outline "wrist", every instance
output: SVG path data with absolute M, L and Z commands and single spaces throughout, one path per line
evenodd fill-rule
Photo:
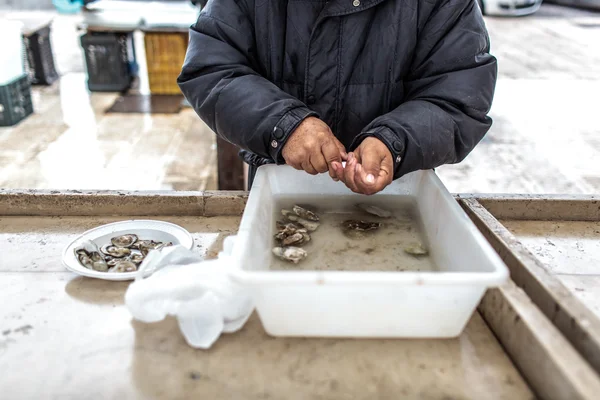
M 267 136 L 269 153 L 272 159 L 278 164 L 284 164 L 285 162 L 282 152 L 287 142 L 291 136 L 304 121 L 308 118 L 318 118 L 318 114 L 311 110 L 305 107 L 298 107 L 287 111 L 277 123 L 272 130 Z
M 391 129 L 386 126 L 377 126 L 364 131 L 358 136 L 355 139 L 349 150 L 354 151 L 366 138 L 376 138 L 386 146 L 391 155 L 393 163 L 394 178 L 398 178 L 401 165 L 404 158 L 405 148 L 405 140 L 394 133 Z

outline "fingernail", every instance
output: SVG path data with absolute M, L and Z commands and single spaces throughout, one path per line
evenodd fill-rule
M 373 175 L 372 174 L 368 174 L 366 178 L 367 182 L 370 183 L 374 183 L 375 181 L 375 179 Z
M 338 166 L 337 168 L 337 163 L 333 162 L 331 165 L 333 170 L 336 172 L 337 172 Z

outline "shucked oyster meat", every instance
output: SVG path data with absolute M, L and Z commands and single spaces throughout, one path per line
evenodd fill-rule
M 101 248 L 101 250 L 103 254 L 116 258 L 120 258 L 128 256 L 131 254 L 131 250 L 129 248 L 125 247 L 119 247 L 112 245 L 107 245 Z
M 104 272 L 108 270 L 108 266 L 98 247 L 94 242 L 90 241 L 86 241 L 75 249 L 75 253 L 77 258 L 81 265 L 86 268 L 91 269 L 97 271 Z
M 126 234 L 124 235 L 118 236 L 111 239 L 111 242 L 114 246 L 119 247 L 123 247 L 127 248 L 133 246 L 138 239 L 138 236 L 134 234 Z
M 139 240 L 138 236 L 134 234 L 124 234 L 110 239 L 110 243 L 99 249 L 97 245 L 91 241 L 86 241 L 75 249 L 75 255 L 80 264 L 86 268 L 102 272 L 133 272 L 137 270 L 137 266 L 141 264 L 150 250 L 160 250 L 161 248 L 174 245 L 170 242 L 166 243 L 150 240 Z

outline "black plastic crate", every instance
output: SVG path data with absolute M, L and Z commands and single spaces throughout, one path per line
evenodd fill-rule
M 31 92 L 31 86 L 27 74 L 7 84 L 0 87 L 0 126 L 13 126 L 33 113 L 33 106 Z
M 47 26 L 24 38 L 26 50 L 28 69 L 30 79 L 33 84 L 45 85 L 49 85 L 56 81 L 59 77 L 56 70 L 52 48 L 50 38 L 50 26 Z
M 88 87 L 90 91 L 107 92 L 124 92 L 131 86 L 133 79 L 137 73 L 137 64 L 135 60 L 135 52 L 132 33 L 103 33 L 89 32 L 81 37 L 81 44 L 84 51 L 88 76 Z

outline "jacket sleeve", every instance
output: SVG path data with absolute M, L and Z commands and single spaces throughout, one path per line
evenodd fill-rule
M 178 84 L 186 98 L 203 121 L 219 136 L 243 149 L 283 164 L 283 159 L 280 153 L 288 137 L 306 117 L 316 114 L 309 110 L 303 102 L 287 94 L 259 73 L 259 67 L 254 57 L 256 49 L 252 18 L 243 0 L 209 0 L 206 6 L 201 12 L 195 25 L 191 26 L 189 44 L 182 71 L 178 79 Z
M 489 130 L 492 120 L 488 116 L 495 88 L 497 69 L 496 59 L 489 54 L 490 42 L 481 13 L 474 0 L 449 0 L 433 11 L 420 30 L 411 67 L 404 81 L 405 101 L 392 111 L 373 120 L 354 141 L 350 149 L 356 148 L 365 137 L 375 136 L 387 145 L 395 159 L 394 174 L 395 179 L 415 170 L 434 168 L 444 164 L 461 162 Z

